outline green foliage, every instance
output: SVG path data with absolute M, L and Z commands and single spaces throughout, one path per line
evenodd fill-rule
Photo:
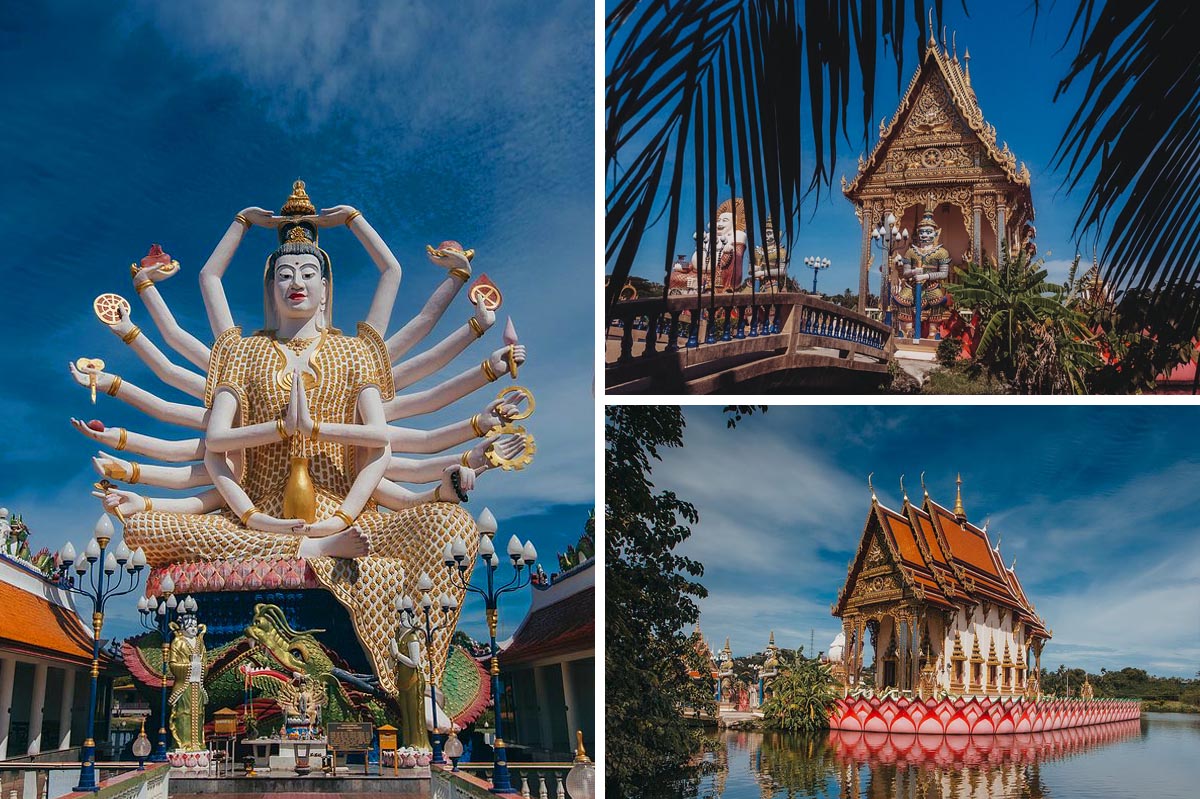
M 565 552 L 558 554 L 559 569 L 563 571 L 567 571 L 585 562 L 594 556 L 594 536 L 595 526 L 594 510 L 590 510 L 583 533 L 575 545 L 568 545 Z
M 762 707 L 764 722 L 768 728 L 792 732 L 812 732 L 828 727 L 829 713 L 837 697 L 837 689 L 829 668 L 818 660 L 799 657 L 789 663 L 781 663 L 782 674 L 773 682 L 773 694 Z
M 694 707 L 698 697 L 687 670 L 691 641 L 680 631 L 699 620 L 694 598 L 706 597 L 707 591 L 692 578 L 703 576 L 702 564 L 673 553 L 673 548 L 691 535 L 689 526 L 699 520 L 695 508 L 669 491 L 657 491 L 650 479 L 653 460 L 659 460 L 662 448 L 682 446 L 684 419 L 678 406 L 607 406 L 606 411 L 606 537 L 606 596 L 605 651 L 607 786 L 612 795 L 635 796 L 653 780 L 681 768 L 698 746 L 696 733 L 679 714 L 684 706 Z
M 1028 394 L 1081 394 L 1087 392 L 1087 376 L 1101 363 L 1094 335 L 1088 326 L 1086 314 L 1073 302 L 1068 287 L 1048 282 L 1042 261 L 1031 261 L 1023 251 L 1015 258 L 1003 258 L 998 266 L 970 264 L 957 270 L 961 282 L 954 290 L 956 303 L 980 314 L 982 319 L 975 359 L 990 372 L 1007 380 L 1018 392 Z
M 1008 383 L 983 369 L 977 364 L 961 362 L 948 367 L 937 368 L 928 373 L 919 393 L 926 394 L 975 395 L 1010 394 L 1012 390 Z
M 963 347 L 961 339 L 953 336 L 948 336 L 939 342 L 936 350 L 935 357 L 936 362 L 943 367 L 948 368 L 956 365 L 960 358 Z
M 1068 688 L 1071 697 L 1077 697 L 1086 676 L 1092 685 L 1095 698 L 1127 698 L 1159 703 L 1174 702 L 1181 703 L 1193 712 L 1200 711 L 1200 679 L 1154 676 L 1139 668 L 1127 667 L 1117 671 L 1111 671 L 1102 668 L 1099 674 L 1089 674 L 1084 669 L 1061 666 L 1055 671 L 1041 670 L 1041 688 L 1043 693 L 1063 697 L 1067 696 Z

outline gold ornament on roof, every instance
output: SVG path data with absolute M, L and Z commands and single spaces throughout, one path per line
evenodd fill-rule
M 962 480 L 961 479 L 961 473 L 959 473 L 956 481 L 957 485 L 956 500 L 954 510 L 954 515 L 958 518 L 965 519 L 965 510 L 962 502 L 961 491 Z
M 316 214 L 316 208 L 307 194 L 305 188 L 304 180 L 296 180 L 293 184 L 292 193 L 284 204 L 280 213 L 284 216 L 304 216 Z

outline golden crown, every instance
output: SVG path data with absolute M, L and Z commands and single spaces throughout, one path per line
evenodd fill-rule
M 308 229 L 301 225 L 295 225 L 287 230 L 285 243 L 301 243 L 310 244 L 315 243 Z

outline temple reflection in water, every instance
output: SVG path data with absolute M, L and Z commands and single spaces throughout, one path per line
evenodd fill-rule
M 849 799 L 873 799 L 877 797 L 906 797 L 936 799 L 982 799 L 986 797 L 1049 797 L 1039 770 L 1047 763 L 1080 755 L 1094 749 L 1136 737 L 1141 733 L 1141 721 L 1128 721 L 1047 732 L 996 736 L 940 736 L 830 731 L 826 737 L 803 737 L 773 733 L 731 732 L 727 734 L 728 749 L 719 746 L 715 759 L 716 772 L 710 796 L 719 797 L 724 793 L 728 752 L 747 751 L 761 797 L 825 796 Z

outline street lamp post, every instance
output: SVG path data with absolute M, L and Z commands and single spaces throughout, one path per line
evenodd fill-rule
M 422 613 L 422 619 L 418 620 L 412 599 L 408 596 L 398 597 L 396 603 L 402 629 L 415 630 L 425 643 L 432 717 L 432 731 L 430 736 L 432 745 L 432 763 L 441 765 L 445 763 L 442 744 L 438 731 L 437 699 L 435 689 L 432 657 L 433 645 L 433 635 L 446 627 L 445 623 L 434 625 L 432 621 L 434 602 L 428 592 L 433 589 L 433 582 L 427 573 L 422 573 L 416 587 L 421 593 L 419 603 Z M 438 605 L 444 618 L 449 618 L 449 614 L 457 608 L 457 602 L 453 597 L 443 593 L 438 599 Z M 399 661 L 399 647 L 393 642 L 392 656 Z M 408 657 L 415 662 L 419 662 L 415 651 L 408 653 Z M 418 627 L 418 621 L 424 622 Z M 414 651 L 417 643 L 413 642 Z
M 107 550 L 115 529 L 108 515 L 102 515 L 95 524 L 93 537 L 85 547 L 82 558 L 77 561 L 75 547 L 68 541 L 59 553 L 64 570 L 61 586 L 70 592 L 90 599 L 92 604 L 93 649 L 86 738 L 82 749 L 80 779 L 75 791 L 98 791 L 95 766 L 95 718 L 98 688 L 100 644 L 105 605 L 109 599 L 131 593 L 138 587 L 147 560 L 141 547 L 132 553 L 122 539 L 112 551 Z M 66 573 L 74 562 L 77 578 L 69 578 Z M 84 575 L 88 576 L 85 586 Z
M 804 263 L 813 270 L 814 274 L 813 279 L 813 287 L 812 294 L 817 295 L 817 279 L 819 271 L 830 267 L 830 262 L 828 258 L 823 258 L 815 256 L 809 256 L 804 258 Z
M 160 635 L 162 659 L 161 674 L 161 714 L 158 744 L 150 758 L 151 762 L 165 762 L 167 758 L 167 713 L 169 666 L 168 662 L 170 645 L 174 635 L 171 625 L 180 612 L 187 613 L 195 613 L 199 604 L 190 595 L 181 602 L 175 596 L 174 580 L 167 574 L 159 584 L 163 597 L 139 597 L 138 606 L 142 625 L 146 630 L 157 631 Z
M 880 301 L 884 314 L 884 322 L 890 327 L 892 323 L 890 292 L 890 285 L 888 269 L 892 261 L 893 248 L 896 243 L 906 241 L 910 238 L 906 227 L 902 231 L 897 224 L 897 218 L 889 211 L 881 222 L 880 226 L 872 230 L 871 237 L 886 255 L 880 268 L 882 273 L 881 282 Z
M 501 727 L 499 663 L 496 637 L 498 614 L 498 598 L 504 594 L 519 590 L 528 585 L 537 556 L 536 550 L 529 540 L 523 545 L 514 534 L 507 545 L 507 552 L 516 574 L 505 586 L 495 586 L 495 573 L 501 562 L 492 541 L 498 527 L 494 516 L 486 507 L 478 519 L 477 526 L 481 535 L 478 553 L 483 562 L 486 579 L 486 590 L 472 585 L 467 578 L 467 546 L 460 536 L 444 547 L 443 561 L 457 587 L 481 596 L 485 603 L 490 639 L 490 666 L 495 724 L 495 736 L 493 766 L 492 793 L 512 792 Z

